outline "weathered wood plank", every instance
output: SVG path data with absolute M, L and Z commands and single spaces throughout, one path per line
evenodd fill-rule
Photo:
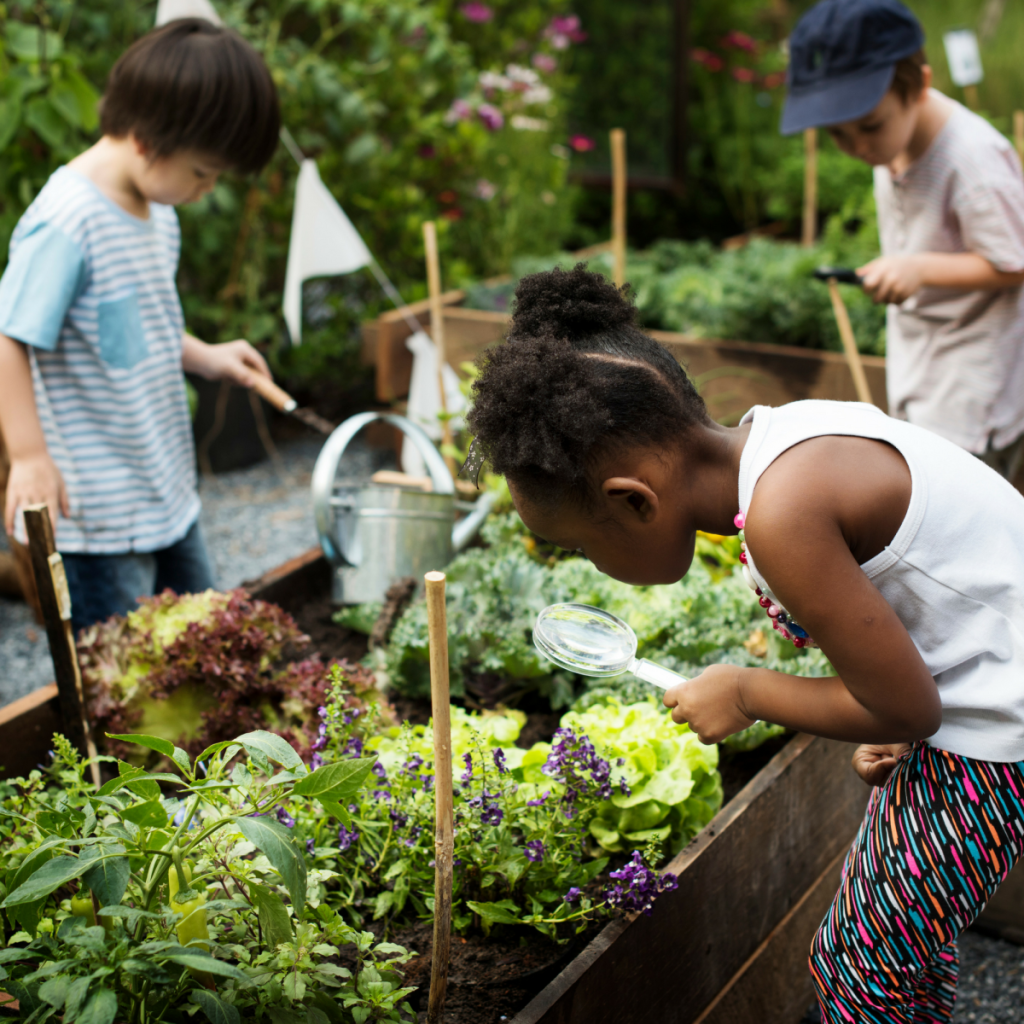
M 257 579 L 241 584 L 253 597 L 277 604 L 292 614 L 310 599 L 331 592 L 331 569 L 321 549 L 317 546 L 292 559 L 270 570 Z
M 46 751 L 51 748 L 51 739 L 54 732 L 63 731 L 59 697 L 57 685 L 53 683 L 38 689 L 11 703 L 0 708 L 0 777 L 25 776 L 43 760 Z
M 786 915 L 697 1020 L 694 1024 L 736 1024 L 740 1022 L 756 1022 L 760 1024 L 793 1024 L 800 1019 L 814 1000 L 814 991 L 807 963 L 810 943 L 837 892 L 847 851 L 843 850 L 806 891 L 794 908 Z
M 1003 939 L 1024 946 L 1024 862 L 1020 862 L 1011 871 L 977 920 L 976 927 L 984 932 L 996 935 Z
M 823 874 L 854 838 L 869 792 L 849 766 L 853 745 L 802 735 L 794 738 L 668 867 L 679 875 L 679 888 L 662 896 L 653 915 L 610 925 L 600 936 L 514 1019 L 513 1024 L 692 1024 L 807 892 L 808 885 Z

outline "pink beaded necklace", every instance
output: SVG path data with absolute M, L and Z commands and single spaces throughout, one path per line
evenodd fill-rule
M 798 648 L 818 647 L 805 629 L 795 622 L 774 598 L 765 594 L 759 586 L 751 570 L 752 564 L 745 541 L 745 517 L 741 509 L 734 518 L 734 524 L 740 532 L 741 548 L 740 558 L 744 580 L 759 598 L 759 602 L 773 622 L 773 627 Z

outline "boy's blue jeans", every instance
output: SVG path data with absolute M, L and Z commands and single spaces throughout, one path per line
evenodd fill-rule
M 105 555 L 62 554 L 68 582 L 72 606 L 72 624 L 75 632 L 115 614 L 124 614 L 137 607 L 137 598 L 160 593 L 167 587 L 179 594 L 201 592 L 214 586 L 212 573 L 203 537 L 197 520 L 182 539 L 169 547 L 154 552 Z

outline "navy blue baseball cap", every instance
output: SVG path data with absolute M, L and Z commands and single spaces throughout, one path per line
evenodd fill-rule
M 863 117 L 876 107 L 891 86 L 897 62 L 918 52 L 924 45 L 924 34 L 920 24 L 908 8 L 897 0 L 821 0 L 800 19 L 789 38 L 788 90 L 780 129 L 786 136 L 808 128 L 836 124 Z

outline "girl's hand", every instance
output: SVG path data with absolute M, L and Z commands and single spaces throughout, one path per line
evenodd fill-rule
M 272 378 L 269 369 L 262 355 L 247 340 L 239 339 L 230 342 L 207 346 L 208 373 L 203 375 L 213 380 L 227 380 L 242 387 L 251 388 L 256 375 Z
M 921 263 L 914 254 L 905 256 L 885 256 L 878 258 L 859 268 L 858 272 L 861 276 L 864 290 L 876 303 L 883 304 L 891 303 L 900 304 L 917 292 L 924 284 Z
M 715 743 L 754 724 L 755 719 L 746 714 L 742 706 L 741 679 L 745 669 L 729 665 L 715 665 L 707 668 L 699 675 L 667 690 L 663 698 L 664 706 L 673 708 L 672 719 L 678 724 L 688 723 L 703 744 Z
M 15 518 L 18 510 L 31 505 L 44 503 L 48 506 L 53 527 L 56 536 L 58 509 L 65 518 L 70 517 L 69 501 L 61 474 L 48 452 L 43 451 L 35 455 L 13 459 L 10 466 L 4 513 L 4 527 L 9 536 L 14 534 Z
M 852 759 L 852 764 L 857 773 L 868 785 L 878 787 L 885 784 L 902 755 L 912 749 L 912 745 L 907 743 L 880 745 L 865 744 L 858 747 Z

